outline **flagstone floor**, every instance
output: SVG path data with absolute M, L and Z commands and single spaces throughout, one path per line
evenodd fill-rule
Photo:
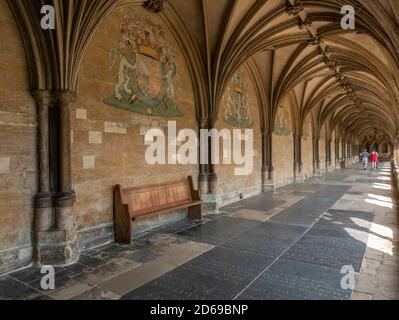
M 376 172 L 362 171 L 359 165 L 327 174 L 320 178 L 312 178 L 304 184 L 291 185 L 280 189 L 274 194 L 265 194 L 222 208 L 220 215 L 207 215 L 203 221 L 183 221 L 152 230 L 140 236 L 132 246 L 112 243 L 83 253 L 79 263 L 68 267 L 56 268 L 55 290 L 42 291 L 40 269 L 32 267 L 0 278 L 0 299 L 17 299 L 46 300 L 53 299 L 102 300 L 123 299 L 127 300 L 228 299 L 246 300 L 251 299 L 399 299 L 398 215 L 391 183 L 390 164 L 385 164 Z

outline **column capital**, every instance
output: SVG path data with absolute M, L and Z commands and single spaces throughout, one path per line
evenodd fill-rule
M 54 99 L 54 100 L 63 105 L 68 105 L 72 103 L 76 97 L 76 93 L 75 91 L 67 90 L 54 90 L 56 91 L 52 91 L 52 92 Z
M 264 128 L 261 132 L 262 136 L 271 136 L 273 134 L 274 130 L 275 129 L 267 128 L 265 130 Z
M 31 93 L 38 107 L 47 107 L 53 103 L 53 96 L 51 91 L 49 90 L 43 90 L 40 89 L 36 90 L 32 90 Z
M 46 90 L 39 89 L 35 90 L 32 90 L 31 93 L 36 102 L 39 107 L 47 107 L 53 104 L 57 104 L 58 103 L 63 105 L 67 105 L 73 102 L 77 95 L 75 91 L 67 90 Z
M 198 119 L 198 124 L 200 129 L 207 129 L 211 128 L 212 124 L 212 121 L 210 119 L 206 118 L 200 118 L 202 119 Z

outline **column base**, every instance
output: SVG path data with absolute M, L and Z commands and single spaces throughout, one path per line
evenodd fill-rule
M 266 183 L 262 185 L 262 192 L 264 193 L 268 193 L 273 192 L 273 194 L 276 190 L 277 189 L 276 186 L 273 182 L 269 182 L 271 183 Z
M 49 232 L 41 232 L 37 233 L 37 243 L 35 247 L 35 261 L 38 265 L 42 265 L 63 266 L 72 264 L 77 262 L 79 258 L 79 251 L 77 243 L 77 238 L 69 242 L 67 240 L 69 236 L 65 231 L 51 231 Z
M 201 194 L 203 213 L 206 214 L 218 214 L 219 212 L 218 198 L 217 195 L 213 194 L 203 194 L 202 196 Z
M 61 193 L 50 195 L 52 196 L 40 194 L 35 198 L 35 219 L 34 260 L 36 264 L 41 265 L 64 266 L 77 262 L 79 255 L 79 250 L 77 242 L 77 235 L 74 222 L 74 211 L 75 195 L 73 191 L 66 193 Z
M 306 177 L 302 174 L 300 174 L 295 177 L 295 182 L 299 184 L 301 184 L 305 183 Z

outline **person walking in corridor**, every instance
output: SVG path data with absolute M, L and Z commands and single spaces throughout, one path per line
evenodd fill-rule
M 368 165 L 369 157 L 370 156 L 366 149 L 365 149 L 361 155 L 360 155 L 363 165 L 363 170 L 367 170 Z
M 377 151 L 373 150 L 373 152 L 371 154 L 372 170 L 375 171 L 377 170 L 377 167 L 379 155 Z

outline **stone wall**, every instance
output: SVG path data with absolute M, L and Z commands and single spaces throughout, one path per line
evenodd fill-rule
M 232 78 L 226 90 L 222 101 L 218 119 L 215 127 L 220 131 L 224 129 L 228 129 L 233 137 L 233 130 L 240 129 L 240 122 L 232 118 L 231 108 L 234 108 L 235 97 L 239 96 L 242 97 L 243 105 L 247 108 L 248 112 L 244 112 L 239 116 L 244 120 L 247 116 L 248 121 L 241 120 L 241 132 L 244 133 L 244 128 L 253 129 L 253 147 L 254 153 L 252 174 L 240 176 L 235 174 L 235 169 L 243 166 L 234 164 L 221 164 L 216 166 L 216 172 L 218 179 L 217 183 L 218 201 L 219 205 L 230 203 L 248 197 L 261 193 L 262 143 L 262 139 L 260 127 L 260 118 L 259 107 L 254 87 L 249 75 L 245 67 L 241 67 Z M 237 77 L 243 78 L 241 85 L 244 89 L 239 88 Z M 223 148 L 220 148 L 220 162 L 223 158 Z M 241 153 L 245 156 L 245 147 L 243 142 L 242 144 L 243 149 Z
M 158 15 L 152 14 L 137 5 L 131 5 L 116 10 L 105 20 L 90 43 L 81 67 L 78 99 L 75 105 L 73 124 L 73 173 L 74 187 L 77 195 L 76 212 L 76 223 L 79 230 L 100 226 L 106 227 L 113 223 L 113 204 L 112 189 L 114 185 L 120 184 L 124 187 L 130 187 L 172 182 L 192 175 L 196 181 L 198 165 L 149 165 L 145 159 L 146 146 L 143 135 L 149 128 L 159 128 L 167 134 L 168 121 L 177 121 L 177 130 L 188 128 L 198 131 L 195 116 L 195 106 L 190 77 L 182 53 Z M 115 87 L 118 80 L 118 73 L 121 57 L 118 52 L 118 42 L 123 39 L 119 26 L 123 23 L 126 16 L 136 19 L 136 14 L 143 24 L 149 16 L 152 24 L 162 29 L 165 39 L 175 48 L 177 72 L 173 80 L 177 108 L 168 106 L 172 112 L 179 111 L 185 116 L 164 117 L 147 114 L 140 113 L 143 109 L 136 112 L 127 111 L 112 105 L 115 101 Z M 147 84 L 155 86 L 154 91 L 161 86 L 161 64 L 156 60 L 140 54 L 141 60 L 136 61 L 137 72 L 149 72 L 145 75 L 140 74 L 140 85 L 144 88 Z M 124 47 L 123 52 L 130 64 L 135 64 L 130 55 L 130 48 Z M 157 54 L 155 50 L 143 46 L 140 50 L 148 55 Z M 126 95 L 123 85 L 118 89 L 121 94 Z M 129 102 L 123 106 L 137 106 Z M 129 98 L 134 96 L 135 92 L 131 92 Z M 131 73 L 127 74 L 131 77 L 135 76 Z
M 0 95 L 0 224 L 0 274 L 29 264 L 32 258 L 33 198 L 37 189 L 37 169 L 36 150 L 37 122 L 34 102 L 29 91 L 27 64 L 24 49 L 16 24 L 6 1 L 0 1 L 0 72 L 1 76 Z

